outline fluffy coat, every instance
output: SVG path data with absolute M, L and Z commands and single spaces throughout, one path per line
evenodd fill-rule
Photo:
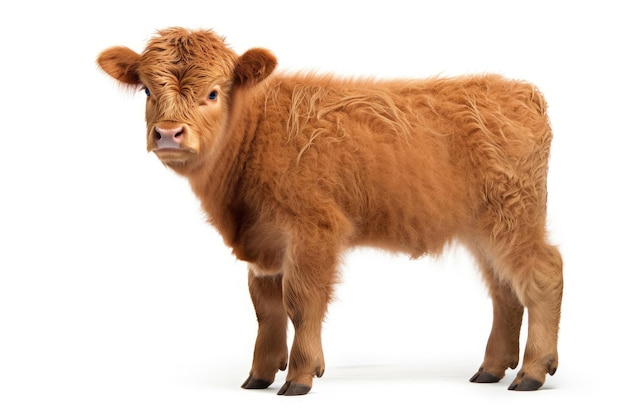
M 520 328 L 525 307 L 529 315 L 529 331 L 523 366 L 509 389 L 535 391 L 558 366 L 557 339 L 563 285 L 561 256 L 546 240 L 547 174 L 551 133 L 544 97 L 533 85 L 492 75 L 390 81 L 350 80 L 312 74 L 273 74 L 277 59 L 265 49 L 253 48 L 238 57 L 215 32 L 172 28 L 160 31 L 140 54 L 123 47 L 112 47 L 98 57 L 99 67 L 123 84 L 146 89 L 147 147 L 167 166 L 188 179 L 209 218 L 237 257 L 250 265 L 249 286 L 259 325 L 251 372 L 243 388 L 266 388 L 273 382 L 277 371 L 289 367 L 286 381 L 278 394 L 293 395 L 309 393 L 313 376 L 322 376 L 325 367 L 321 341 L 322 322 L 333 290 L 341 253 L 352 246 L 367 245 L 410 255 L 439 254 L 453 239 L 467 246 L 479 264 L 493 301 L 494 319 L 482 364 L 472 382 L 496 382 L 518 364 Z M 288 318 L 296 331 L 289 356 L 286 332 Z

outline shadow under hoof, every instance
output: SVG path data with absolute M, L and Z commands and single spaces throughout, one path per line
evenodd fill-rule
M 268 388 L 271 384 L 273 382 L 269 381 L 255 378 L 250 375 L 247 379 L 242 385 L 241 388 L 248 389 L 264 389 Z
M 291 396 L 304 395 L 310 391 L 312 387 L 307 385 L 301 384 L 295 384 L 290 382 L 286 382 L 281 388 L 278 392 L 277 395 Z
M 500 381 L 500 378 L 494 375 L 487 372 L 483 372 L 479 371 L 470 378 L 470 382 L 479 383 L 495 383 Z
M 508 390 L 519 391 L 533 391 L 538 389 L 544 384 L 537 380 L 530 378 L 524 378 L 519 382 L 513 381 L 513 383 L 509 386 Z

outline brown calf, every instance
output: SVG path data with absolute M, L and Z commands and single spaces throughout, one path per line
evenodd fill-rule
M 509 390 L 536 390 L 557 370 L 557 339 L 563 283 L 561 258 L 557 249 L 546 242 L 546 180 L 551 134 L 544 98 L 534 86 L 493 75 L 391 81 L 341 80 L 329 76 L 272 74 L 277 59 L 265 49 L 251 49 L 239 56 L 212 32 L 172 28 L 158 32 L 141 55 L 125 47 L 113 47 L 101 53 L 97 62 L 104 71 L 125 85 L 144 88 L 146 95 L 147 147 L 167 166 L 187 178 L 213 224 L 237 257 L 249 263 L 249 287 L 259 326 L 250 375 L 243 388 L 267 388 L 274 380 L 276 372 L 289 366 L 286 382 L 278 394 L 296 395 L 309 393 L 314 375 L 321 378 L 325 367 L 321 341 L 322 322 L 332 294 L 342 250 L 359 245 L 368 245 L 418 256 L 440 253 L 452 239 L 465 244 L 478 261 L 492 297 L 494 319 L 483 362 L 471 382 L 496 382 L 518 364 L 520 330 L 524 309 L 528 308 L 529 326 L 523 365 Z M 295 332 L 289 360 L 286 333 L 288 318 L 292 321 Z

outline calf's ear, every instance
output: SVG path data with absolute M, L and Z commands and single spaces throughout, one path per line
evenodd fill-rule
M 97 57 L 97 63 L 103 71 L 115 79 L 124 84 L 131 85 L 136 85 L 141 84 L 137 71 L 137 67 L 140 55 L 128 48 L 117 46 L 105 50 Z
M 254 85 L 268 77 L 275 68 L 277 64 L 277 60 L 273 54 L 265 49 L 257 48 L 253 48 L 238 57 L 235 67 L 234 74 L 234 83 L 241 86 L 250 86 Z

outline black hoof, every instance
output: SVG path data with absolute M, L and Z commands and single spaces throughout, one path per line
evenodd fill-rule
M 519 391 L 533 391 L 538 389 L 544 384 L 537 380 L 530 378 L 525 378 L 518 382 L 514 381 L 509 387 L 508 390 Z
M 479 383 L 495 383 L 500 381 L 500 378 L 494 375 L 487 372 L 478 371 L 477 373 L 473 375 L 470 379 L 470 382 Z
M 305 395 L 310 391 L 312 387 L 307 385 L 301 384 L 294 384 L 290 382 L 286 382 L 277 393 L 279 395 L 290 396 Z
M 271 384 L 273 382 L 267 380 L 257 379 L 250 375 L 247 379 L 242 385 L 241 387 L 245 389 L 263 389 L 268 388 Z

